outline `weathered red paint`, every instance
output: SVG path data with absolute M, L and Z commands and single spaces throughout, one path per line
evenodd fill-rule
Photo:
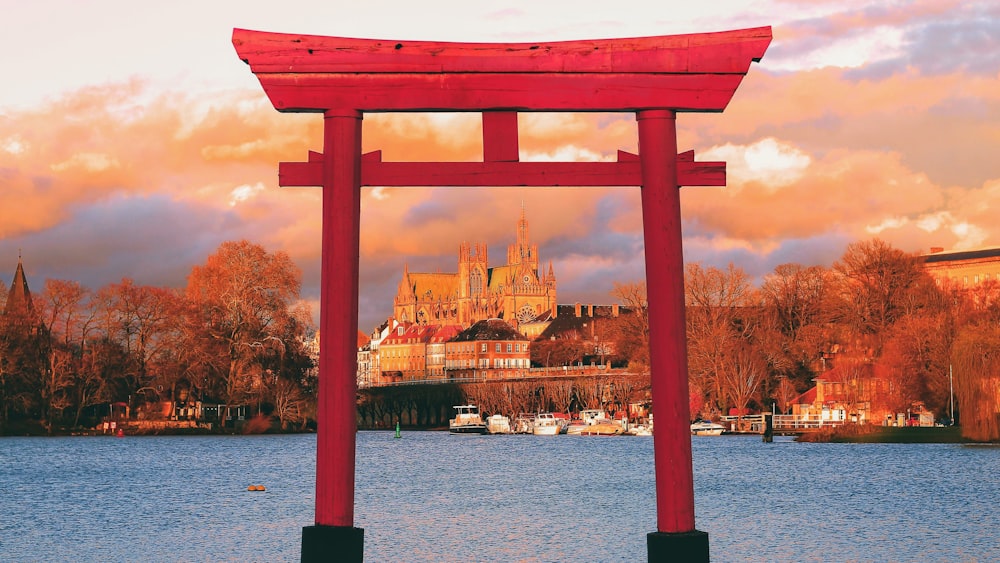
M 361 113 L 353 111 L 329 111 L 324 118 L 324 141 L 322 213 L 322 234 L 319 379 L 315 521 L 317 525 L 349 527 L 353 525 L 356 434 L 356 383 L 357 359 L 356 336 L 346 339 L 345 334 L 356 335 L 358 322 L 358 275 L 359 268 Z
M 642 184 L 641 169 L 637 155 L 619 151 L 619 162 L 519 162 L 505 161 L 483 162 L 382 162 L 380 151 L 364 154 L 361 163 L 361 185 L 391 187 L 444 186 L 568 186 L 581 187 L 638 186 Z M 725 186 L 725 162 L 697 162 L 682 159 L 682 155 L 677 155 L 678 186 Z M 285 187 L 321 186 L 322 162 L 281 162 L 279 166 L 279 185 Z
M 482 117 L 483 141 L 483 162 L 517 162 L 519 158 L 518 127 L 517 113 L 508 111 L 502 112 L 483 112 Z
M 559 74 L 582 73 L 681 73 L 746 74 L 751 62 L 760 60 L 771 39 L 770 26 L 720 32 L 627 38 L 520 43 L 468 43 L 367 39 L 264 32 L 234 28 L 232 41 L 241 59 L 249 63 L 254 74 L 269 73 L 315 74 L 320 73 L 398 74 L 403 73 L 538 73 Z
M 391 41 L 269 33 L 236 29 L 232 39 L 239 56 L 250 65 L 276 109 L 283 111 L 324 111 L 330 108 L 350 108 L 362 111 L 472 111 L 495 110 L 546 111 L 630 111 L 665 108 L 681 111 L 721 111 L 726 107 L 752 61 L 761 59 L 772 36 L 768 27 L 714 33 L 604 40 L 509 44 Z
M 652 110 L 638 113 L 638 133 L 643 182 L 641 193 L 644 232 L 650 348 L 650 363 L 652 402 L 655 414 L 654 457 L 656 476 L 657 526 L 659 532 L 687 532 L 695 529 L 692 461 L 688 396 L 687 362 L 681 220 L 676 160 L 659 158 L 659 154 L 676 154 L 676 129 L 674 113 L 668 110 Z
M 310 153 L 307 163 L 281 162 L 278 177 L 282 186 L 323 186 L 323 232 L 319 428 L 317 472 L 316 524 L 345 527 L 353 525 L 355 393 L 360 186 L 641 186 L 649 305 L 651 378 L 657 430 L 654 439 L 658 532 L 684 534 L 695 529 L 688 399 L 679 185 L 725 185 L 725 163 L 694 163 L 693 151 L 677 155 L 675 119 L 678 111 L 723 111 L 752 62 L 760 60 L 771 40 L 770 27 L 716 33 L 569 42 L 504 44 L 385 41 L 233 30 L 233 43 L 241 59 L 248 63 L 278 111 L 325 112 L 324 153 Z M 380 151 L 360 155 L 360 114 L 370 111 L 483 111 L 484 162 L 382 162 Z M 619 152 L 618 162 L 518 162 L 517 111 L 628 111 L 637 113 L 640 155 Z

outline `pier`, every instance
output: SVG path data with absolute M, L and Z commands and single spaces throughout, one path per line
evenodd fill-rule
M 755 415 L 733 416 L 724 416 L 720 418 L 721 423 L 727 427 L 727 433 L 738 434 L 763 434 L 766 426 L 765 417 L 771 417 L 773 435 L 797 435 L 826 430 L 844 425 L 848 421 L 832 419 L 814 415 L 756 414 Z

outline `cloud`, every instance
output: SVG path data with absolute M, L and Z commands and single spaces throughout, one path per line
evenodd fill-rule
M 681 32 L 695 20 L 702 29 L 774 24 L 775 41 L 761 63 L 753 66 L 724 114 L 680 114 L 677 121 L 679 150 L 695 149 L 697 160 L 727 160 L 729 187 L 681 189 L 685 260 L 723 267 L 732 261 L 757 277 L 781 263 L 830 264 L 854 240 L 878 236 L 905 250 L 1000 245 L 994 203 L 1000 200 L 1000 179 L 995 156 L 1000 118 L 1000 39 L 993 32 L 1000 10 L 996 3 L 951 0 L 879 4 L 857 0 L 819 1 L 765 3 L 762 9 L 694 7 L 687 21 L 670 21 L 670 9 L 653 10 L 639 27 L 610 12 L 599 17 L 578 12 L 534 26 L 492 30 L 480 40 L 636 36 L 638 31 Z M 322 194 L 318 188 L 277 188 L 277 162 L 307 160 L 308 151 L 323 151 L 321 115 L 276 113 L 247 70 L 240 67 L 222 33 L 218 56 L 247 79 L 237 87 L 210 90 L 163 86 L 152 78 L 130 78 L 42 96 L 32 105 L 0 111 L 0 185 L 6 204 L 0 207 L 0 256 L 12 257 L 22 247 L 29 275 L 71 278 L 96 286 L 133 275 L 141 283 L 176 286 L 224 240 L 250 239 L 272 250 L 286 250 L 303 270 L 305 298 L 318 299 Z M 360 326 L 366 330 L 387 316 L 404 262 L 414 271 L 455 271 L 459 242 L 487 242 L 494 265 L 503 262 L 523 205 L 543 264 L 554 262 L 561 302 L 607 302 L 614 281 L 638 280 L 645 272 L 639 188 L 416 188 L 372 187 L 362 189 Z M 382 150 L 384 161 L 479 161 L 482 157 L 482 125 L 478 114 L 368 114 L 362 122 L 364 151 Z M 520 159 L 539 161 L 614 161 L 616 150 L 638 152 L 635 114 L 521 114 L 518 119 Z M 488 7 L 475 12 L 514 22 L 559 11 L 519 4 L 501 11 Z M 413 29 L 412 22 L 395 22 L 392 30 Z M 474 37 L 472 28 L 449 33 Z

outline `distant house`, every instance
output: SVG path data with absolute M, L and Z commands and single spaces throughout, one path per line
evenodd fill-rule
M 791 402 L 791 414 L 801 420 L 816 421 L 823 423 L 847 423 L 898 426 L 934 426 L 934 414 L 926 409 L 922 403 L 916 401 L 904 412 L 896 412 L 886 407 L 884 398 L 890 391 L 890 386 L 886 381 L 870 375 L 870 370 L 862 370 L 852 374 L 846 369 L 833 368 L 813 380 L 817 384 Z

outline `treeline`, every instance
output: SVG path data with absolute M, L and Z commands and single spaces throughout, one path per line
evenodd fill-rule
M 625 411 L 633 401 L 648 404 L 649 378 L 646 374 L 624 373 L 511 381 L 498 381 L 470 383 L 420 384 L 367 388 L 359 391 L 358 412 L 359 428 L 392 428 L 396 422 L 406 426 L 423 428 L 446 427 L 455 413 L 453 406 L 468 403 L 476 404 L 484 415 L 501 414 L 509 417 L 512 422 L 519 413 L 555 412 L 568 413 L 588 409 L 602 409 L 612 416 Z
M 845 392 L 870 400 L 869 409 L 903 413 L 918 401 L 940 416 L 950 414 L 950 375 L 953 371 L 956 406 L 966 435 L 978 439 L 1000 439 L 1000 285 L 995 278 L 969 287 L 937 282 L 924 270 L 921 259 L 877 239 L 853 243 L 831 268 L 784 263 L 757 284 L 740 267 L 716 268 L 690 263 L 684 272 L 691 416 L 715 417 L 730 411 L 788 410 L 793 399 L 814 385 L 814 378 L 843 382 Z M 284 252 L 269 253 L 255 243 L 225 242 L 204 264 L 194 267 L 183 290 L 140 286 L 127 279 L 93 291 L 67 280 L 46 280 L 28 308 L 7 303 L 0 328 L 0 431 L 31 420 L 48 429 L 86 425 L 109 404 L 124 403 L 136 407 L 194 401 L 249 406 L 287 426 L 301 426 L 315 418 L 315 371 L 304 346 L 312 315 L 300 298 L 301 272 Z M 638 374 L 647 371 L 649 346 L 645 283 L 616 284 L 613 294 L 623 306 L 619 318 L 594 318 L 565 333 L 531 345 L 533 365 L 544 367 L 608 362 Z M 496 395 L 462 387 L 462 395 L 443 399 L 444 403 L 478 402 L 488 413 L 543 409 L 558 410 L 587 402 L 583 384 L 571 388 L 577 402 L 566 405 L 555 381 L 541 390 L 509 390 L 503 406 Z M 362 405 L 358 416 L 372 425 L 402 414 L 399 406 Z M 425 407 L 414 411 L 414 424 L 436 424 L 445 413 Z M 877 380 L 879 392 L 861 397 L 863 385 Z M 639 395 L 646 393 L 642 385 L 624 385 Z
M 252 406 L 254 410 L 274 416 L 282 425 L 303 424 L 314 412 L 315 379 L 304 340 L 311 323 L 311 312 L 300 299 L 301 272 L 285 252 L 270 253 L 250 241 L 224 242 L 204 265 L 194 266 L 183 289 L 141 286 L 128 279 L 92 291 L 73 281 L 47 279 L 41 292 L 35 291 L 29 303 L 6 303 L 0 327 L 0 432 L 38 422 L 50 433 L 54 428 L 90 425 L 107 412 L 108 405 L 118 403 L 138 409 L 161 405 L 192 404 L 197 400 L 210 403 Z
M 734 409 L 787 412 L 790 401 L 814 385 L 815 378 L 842 382 L 849 399 L 870 401 L 869 409 L 903 413 L 920 401 L 941 418 L 950 414 L 950 376 L 953 369 L 955 394 L 964 434 L 975 439 L 1000 439 L 1000 285 L 995 278 L 970 286 L 933 279 L 923 268 L 922 259 L 876 239 L 851 244 L 841 258 L 830 267 L 781 264 L 756 286 L 744 270 L 732 265 L 724 269 L 687 264 L 685 275 L 685 289 L 691 414 L 712 417 Z M 615 293 L 639 312 L 645 303 L 644 283 L 618 285 Z M 640 318 L 625 339 L 642 339 L 648 324 Z M 631 360 L 638 365 L 646 361 L 647 346 L 641 346 Z

